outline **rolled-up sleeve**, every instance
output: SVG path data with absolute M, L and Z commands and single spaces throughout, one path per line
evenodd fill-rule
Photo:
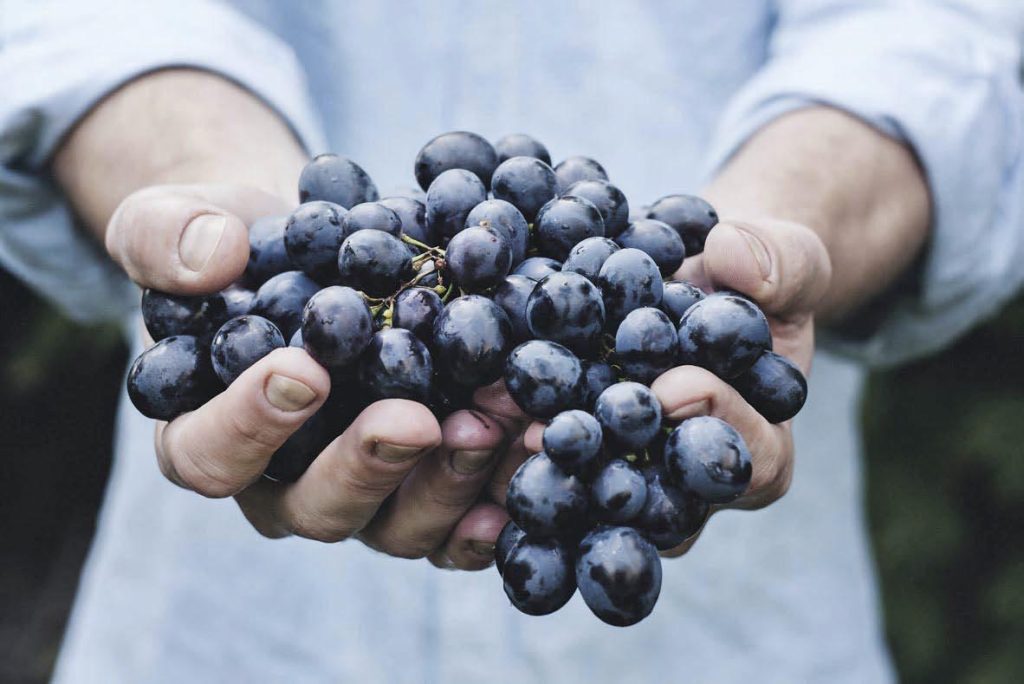
M 48 163 L 64 136 L 102 97 L 143 73 L 167 67 L 190 67 L 216 72 L 250 90 L 281 114 L 309 150 L 323 148 L 322 132 L 309 100 L 304 75 L 290 48 L 259 24 L 219 2 L 202 0 L 159 0 L 152 2 L 87 2 L 42 0 L 7 8 L 0 23 L 0 159 L 0 263 L 76 319 L 87 321 L 121 316 L 137 304 L 137 294 L 92 238 L 75 226 L 72 213 L 47 172 Z
M 1001 307 L 1024 283 L 1024 138 L 1024 103 L 1020 83 L 1020 53 L 1016 34 L 1024 10 L 994 3 L 785 0 L 780 3 L 766 66 L 733 98 L 722 121 L 709 158 L 709 173 L 720 167 L 758 129 L 787 111 L 823 103 L 850 112 L 888 135 L 910 144 L 922 163 L 933 199 L 934 221 L 918 282 L 878 304 L 885 308 L 869 335 L 856 337 L 825 330 L 822 343 L 877 365 L 894 364 L 939 348 Z

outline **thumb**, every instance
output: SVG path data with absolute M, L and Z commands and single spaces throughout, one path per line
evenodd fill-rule
M 802 224 L 776 220 L 743 221 L 727 220 L 720 223 L 709 233 L 703 255 L 705 272 L 715 289 L 732 289 L 752 297 L 766 313 L 782 319 L 801 318 L 811 313 L 826 293 L 831 279 L 831 264 L 825 246 L 817 234 Z

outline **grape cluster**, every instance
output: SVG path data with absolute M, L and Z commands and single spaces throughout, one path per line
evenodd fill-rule
M 669 426 L 649 385 L 658 375 L 679 364 L 700 365 L 726 380 L 771 423 L 789 420 L 802 408 L 807 382 L 794 364 L 773 352 L 768 319 L 751 299 L 731 291 L 706 293 L 688 282 L 670 280 L 685 258 L 701 252 L 718 215 L 706 201 L 685 194 L 663 197 L 632 218 L 628 200 L 597 161 L 571 156 L 553 168 L 545 145 L 526 135 L 509 135 L 493 144 L 471 132 L 450 132 L 434 138 L 419 151 L 413 168 L 420 190 L 382 199 L 367 173 L 351 160 L 330 153 L 315 157 L 299 177 L 300 206 L 287 216 L 268 216 L 250 226 L 250 261 L 240 282 L 212 296 L 182 297 L 147 289 L 141 298 L 145 326 L 156 343 L 134 361 L 127 379 L 129 397 L 142 414 L 165 421 L 201 406 L 276 347 L 300 346 L 330 372 L 333 391 L 323 407 L 272 456 L 265 477 L 293 482 L 366 405 L 379 399 L 402 398 L 423 402 L 440 418 L 471 404 L 474 389 L 500 381 L 528 416 L 545 422 L 542 451 L 525 460 L 508 484 L 507 509 L 511 519 L 496 542 L 495 561 L 513 606 L 530 615 L 551 614 L 577 591 L 600 620 L 622 626 L 638 623 L 652 611 L 662 584 L 659 552 L 679 545 L 700 530 L 712 504 L 728 503 L 743 493 L 751 480 L 751 455 L 738 432 L 717 417 L 694 417 Z

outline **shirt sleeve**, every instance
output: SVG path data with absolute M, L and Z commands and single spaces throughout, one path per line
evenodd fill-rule
M 823 344 L 876 365 L 891 365 L 936 350 L 995 312 L 1020 288 L 1024 277 L 1024 163 L 1021 152 L 1024 103 L 1020 83 L 1020 51 L 1013 30 L 1019 28 L 1024 11 L 996 3 L 916 2 L 785 0 L 780 2 L 765 67 L 734 96 L 722 120 L 709 157 L 709 173 L 721 167 L 755 131 L 782 114 L 816 104 L 826 104 L 854 114 L 887 135 L 910 144 L 923 165 L 933 200 L 933 226 L 919 274 L 912 287 L 897 288 L 870 317 L 876 322 L 867 334 L 852 335 L 826 329 L 820 338 Z
M 90 321 L 120 317 L 138 304 L 137 292 L 103 252 L 102 247 L 75 225 L 72 213 L 47 172 L 47 164 L 65 135 L 101 98 L 142 73 L 169 67 L 192 67 L 215 72 L 243 86 L 274 108 L 289 124 L 307 149 L 323 149 L 322 132 L 309 100 L 304 74 L 290 48 L 253 20 L 219 2 L 203 0 L 159 0 L 143 3 L 120 1 L 96 3 L 42 0 L 8 9 L 0 23 L 0 83 L 4 84 L 0 111 L 0 263 L 77 320 Z

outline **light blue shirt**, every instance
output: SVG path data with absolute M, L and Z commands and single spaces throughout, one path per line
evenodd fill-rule
M 828 339 L 830 347 L 875 363 L 897 362 L 941 346 L 1008 300 L 1024 279 L 1024 104 L 1017 79 L 1019 55 L 1013 31 L 1021 27 L 1024 11 L 1002 3 L 764 0 L 593 2 L 299 2 L 179 0 L 141 3 L 28 2 L 5 5 L 0 24 L 0 262 L 80 319 L 131 316 L 139 295 L 73 224 L 66 205 L 44 171 L 63 134 L 103 95 L 141 72 L 170 65 L 191 65 L 219 72 L 252 90 L 286 118 L 311 152 L 334 149 L 363 163 L 383 191 L 412 184 L 412 159 L 422 142 L 445 129 L 473 129 L 488 137 L 525 130 L 547 143 L 556 161 L 573 153 L 595 156 L 636 206 L 671 192 L 693 191 L 757 129 L 786 111 L 820 102 L 840 107 L 914 146 L 932 187 L 936 220 L 917 286 L 890 298 L 883 323 L 867 340 Z M 550 618 L 525 618 L 509 606 L 495 572 L 452 573 L 376 554 L 354 542 L 328 546 L 297 539 L 266 541 L 251 530 L 232 501 L 208 501 L 166 483 L 156 468 L 149 423 L 123 402 L 114 472 L 55 678 L 60 682 L 305 681 L 416 682 L 535 681 L 882 682 L 891 680 L 863 520 L 856 412 L 862 373 L 855 364 L 823 351 L 816 358 L 808 405 L 795 424 L 798 458 L 793 485 L 785 499 L 761 512 L 716 514 L 691 554 L 666 563 L 662 596 L 653 617 L 625 631 L 603 625 L 577 600 Z

